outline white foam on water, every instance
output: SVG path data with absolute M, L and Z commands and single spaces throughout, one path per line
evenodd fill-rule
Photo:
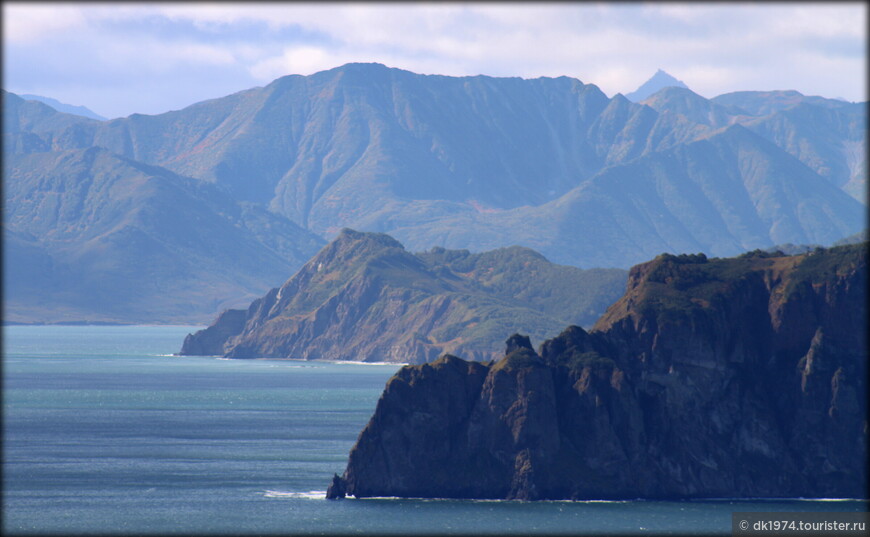
M 795 499 L 798 501 L 802 501 L 825 502 L 841 502 L 864 501 L 867 499 L 863 498 L 808 498 L 800 497 Z
M 386 366 L 403 366 L 410 365 L 409 363 L 387 362 L 365 362 L 361 361 L 341 360 L 337 360 L 333 362 L 337 364 L 348 365 L 363 365 Z
M 263 495 L 268 498 L 284 498 L 307 499 L 326 499 L 326 491 L 291 492 L 283 491 L 266 490 Z
M 866 501 L 866 499 L 860 498 L 817 498 L 795 497 L 752 497 L 748 498 L 744 497 L 721 497 L 717 498 L 698 498 L 688 499 L 688 501 L 697 502 L 718 502 L 722 501 L 739 502 L 771 502 L 794 501 L 823 502 L 843 502 Z

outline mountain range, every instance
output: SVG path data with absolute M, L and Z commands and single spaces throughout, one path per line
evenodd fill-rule
M 476 254 L 467 251 L 438 248 L 413 255 L 389 235 L 344 230 L 280 287 L 275 288 L 251 303 L 247 310 L 228 309 L 208 328 L 187 336 L 179 355 L 218 355 L 236 358 L 258 357 L 427 363 L 448 351 L 482 360 L 496 358 L 495 346 L 508 333 L 520 330 L 541 338 L 555 336 L 566 323 L 590 326 L 625 289 L 626 271 L 619 269 L 583 269 L 552 264 L 537 252 L 517 246 Z
M 241 306 L 288 278 L 344 227 L 390 234 L 412 251 L 425 251 L 435 246 L 479 252 L 516 245 L 534 249 L 554 263 L 584 267 L 628 267 L 663 252 L 697 252 L 725 256 L 782 243 L 826 245 L 865 228 L 866 158 L 866 103 L 855 104 L 790 92 L 742 92 L 706 99 L 683 87 L 666 86 L 637 104 L 568 77 L 534 79 L 421 75 L 376 64 L 350 64 L 308 76 L 288 75 L 266 85 L 171 112 L 100 121 L 59 112 L 43 104 L 3 92 L 5 308 L 7 320 L 22 322 L 72 320 L 135 322 L 206 322 L 224 308 Z

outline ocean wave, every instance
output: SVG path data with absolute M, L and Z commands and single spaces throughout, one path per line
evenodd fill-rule
M 263 495 L 268 498 L 283 498 L 306 499 L 326 499 L 326 491 L 291 492 L 283 491 L 266 490 Z

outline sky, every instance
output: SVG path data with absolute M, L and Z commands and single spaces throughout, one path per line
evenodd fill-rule
M 35 94 L 86 107 L 108 118 L 161 113 L 271 82 L 289 73 L 306 75 L 352 62 L 376 62 L 422 74 L 512 76 L 525 78 L 567 76 L 598 86 L 605 94 L 630 93 L 661 68 L 707 99 L 731 91 L 793 89 L 805 94 L 857 101 L 867 101 L 867 5 L 863 2 L 655 3 L 471 3 L 449 2 L 427 3 L 260 3 L 48 3 L 3 1 L 3 88 L 18 94 Z

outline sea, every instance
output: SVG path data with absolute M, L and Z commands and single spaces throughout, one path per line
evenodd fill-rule
M 396 498 L 325 500 L 325 491 L 334 473 L 343 472 L 350 449 L 372 414 L 387 380 L 400 365 L 283 360 L 240 360 L 175 356 L 186 334 L 203 327 L 192 326 L 4 326 L 3 333 L 2 534 L 265 535 L 269 534 L 382 535 L 446 534 L 475 535 L 651 535 L 731 534 L 732 511 L 867 511 L 866 500 L 760 500 L 544 502 L 407 499 Z

